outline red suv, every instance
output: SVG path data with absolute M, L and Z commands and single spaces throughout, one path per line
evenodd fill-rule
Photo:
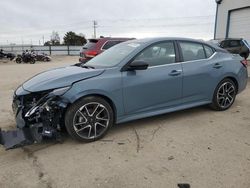
M 79 62 L 85 62 L 87 61 L 111 47 L 122 42 L 134 39 L 135 38 L 116 38 L 104 37 L 106 38 L 90 39 L 89 39 L 87 43 L 82 47 L 80 54 Z

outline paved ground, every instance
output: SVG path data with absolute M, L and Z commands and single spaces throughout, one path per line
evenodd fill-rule
M 26 188 L 35 187 L 43 188 L 66 187 L 100 187 L 104 188 L 133 187 L 142 187 L 173 188 L 177 187 L 177 183 L 189 183 L 192 188 L 246 188 L 250 186 L 250 86 L 238 97 L 232 108 L 224 112 L 215 112 L 205 107 L 201 107 L 168 114 L 115 126 L 103 140 L 86 144 L 77 143 L 66 136 L 64 144 L 48 143 L 7 151 L 0 147 L 0 187 Z M 33 65 L 25 64 L 18 65 L 13 63 L 0 63 L 0 128 L 10 129 L 15 126 L 11 109 L 11 99 L 13 91 L 17 86 L 32 75 L 48 68 L 66 65 L 77 61 L 77 57 L 56 57 L 52 63 L 41 63 Z

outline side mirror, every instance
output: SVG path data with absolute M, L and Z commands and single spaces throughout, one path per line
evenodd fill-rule
M 148 67 L 148 63 L 144 62 L 146 61 L 139 60 L 135 60 L 137 61 L 134 61 L 128 65 L 127 70 L 131 71 L 136 70 L 146 70 Z

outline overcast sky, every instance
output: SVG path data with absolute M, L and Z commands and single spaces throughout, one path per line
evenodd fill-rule
M 87 0 L 0 0 L 0 44 L 13 43 L 30 43 L 37 44 L 43 40 L 44 35 L 45 41 L 50 39 L 52 31 L 58 31 L 62 42 L 64 34 L 68 31 L 73 31 L 77 33 L 82 33 L 88 38 L 93 37 L 93 20 L 98 21 L 97 36 L 130 37 L 142 38 L 146 37 L 165 36 L 176 36 L 209 39 L 213 37 L 214 23 L 215 18 L 216 4 L 214 0 L 93 0 L 95 1 Z

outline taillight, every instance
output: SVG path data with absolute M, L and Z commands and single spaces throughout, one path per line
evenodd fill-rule
M 93 51 L 85 51 L 84 53 L 85 57 L 91 58 L 96 56 L 98 53 L 99 52 L 95 51 L 91 50 Z
M 248 65 L 248 64 L 247 60 L 242 60 L 241 62 L 244 67 L 247 67 Z

